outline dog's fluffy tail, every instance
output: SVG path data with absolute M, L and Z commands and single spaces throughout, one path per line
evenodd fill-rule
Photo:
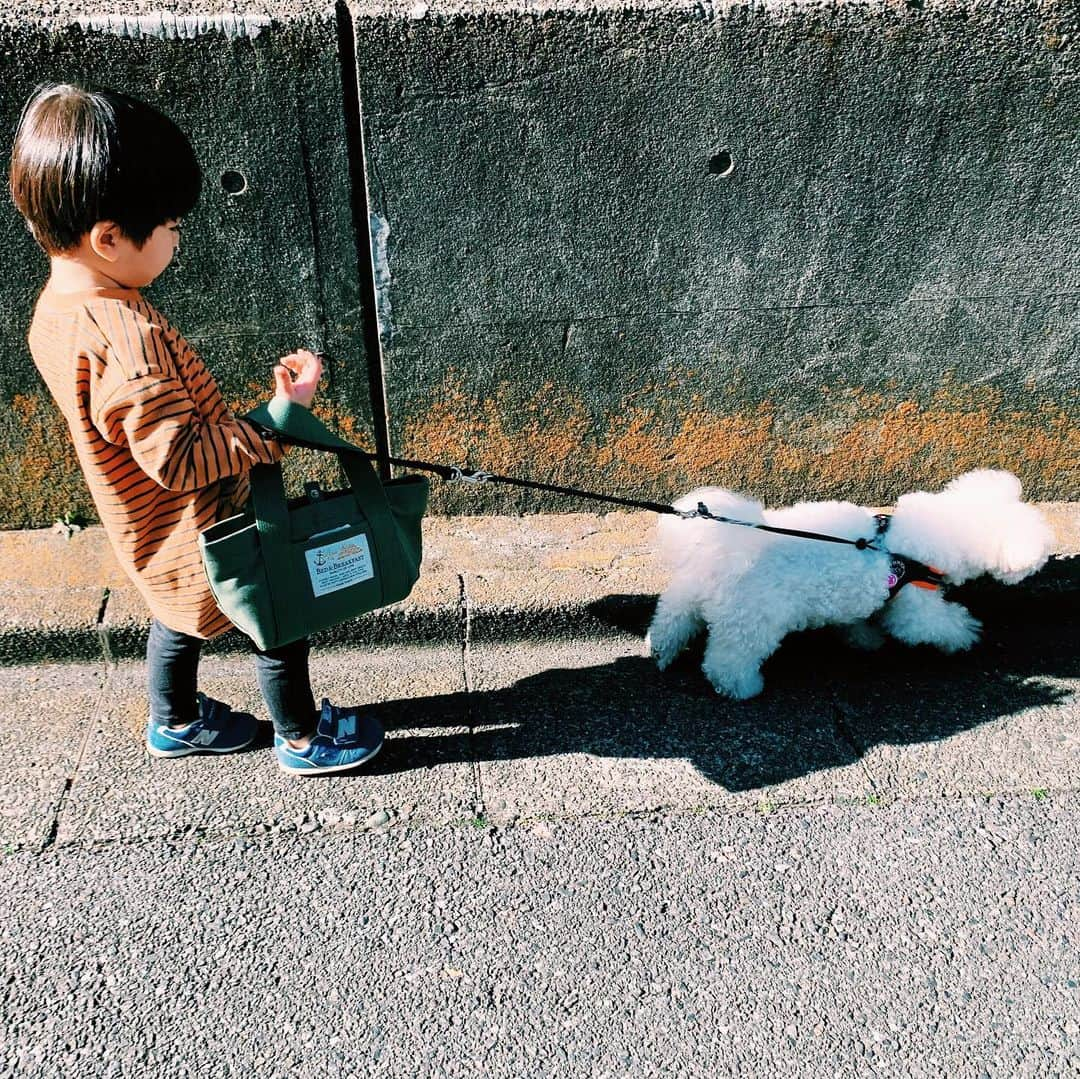
M 663 514 L 658 524 L 658 539 L 660 554 L 672 571 L 684 567 L 691 568 L 695 563 L 706 566 L 716 558 L 738 559 L 748 563 L 755 558 L 769 535 L 756 529 L 739 527 L 699 518 L 685 519 Z M 704 503 L 711 514 L 750 523 L 765 523 L 763 504 L 720 488 L 696 488 L 672 504 L 681 512 L 696 509 L 699 503 Z

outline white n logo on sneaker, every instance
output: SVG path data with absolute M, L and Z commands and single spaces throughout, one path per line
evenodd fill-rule
M 356 736 L 357 718 L 354 714 L 340 718 L 338 726 L 338 739 Z
M 196 745 L 204 746 L 212 744 L 215 740 L 219 732 L 203 728 L 196 732 L 192 737 L 191 742 Z

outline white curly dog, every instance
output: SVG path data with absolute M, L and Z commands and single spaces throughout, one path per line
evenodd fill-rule
M 847 502 L 811 502 L 766 512 L 761 504 L 719 488 L 699 488 L 674 503 L 679 512 L 692 512 L 702 503 L 711 514 L 769 526 L 818 533 L 860 542 L 860 546 L 794 537 L 692 517 L 662 517 L 659 526 L 660 547 L 673 573 L 670 584 L 660 597 L 646 642 L 661 669 L 666 668 L 697 633 L 708 628 L 703 671 L 717 692 L 738 700 L 752 698 L 764 688 L 760 667 L 790 632 L 830 625 L 844 625 L 850 644 L 875 649 L 889 635 L 909 644 L 928 644 L 949 653 L 970 648 L 978 639 L 981 625 L 963 605 L 945 600 L 942 588 L 988 573 L 1004 583 L 1016 583 L 1043 566 L 1052 550 L 1052 532 L 1039 510 L 1021 501 L 1021 482 L 1007 471 L 979 470 L 958 477 L 937 493 L 918 492 L 902 495 L 890 517 Z

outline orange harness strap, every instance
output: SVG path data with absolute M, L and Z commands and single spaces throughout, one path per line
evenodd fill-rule
M 890 553 L 890 569 L 888 579 L 890 600 L 906 585 L 910 584 L 916 587 L 932 591 L 940 591 L 944 584 L 944 574 L 940 569 L 926 565 L 900 555 Z

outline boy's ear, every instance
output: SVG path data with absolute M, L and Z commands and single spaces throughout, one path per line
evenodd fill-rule
M 106 261 L 114 262 L 121 256 L 120 243 L 124 237 L 116 222 L 106 221 L 94 223 L 89 234 L 89 244 L 93 252 Z

